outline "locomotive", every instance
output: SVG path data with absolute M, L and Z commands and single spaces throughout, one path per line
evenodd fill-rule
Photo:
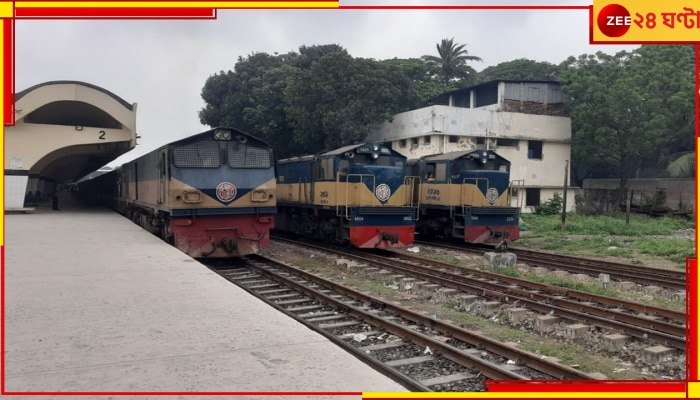
M 417 210 L 412 193 L 419 183 L 417 177 L 407 176 L 407 158 L 384 145 L 364 143 L 342 147 L 322 154 L 285 159 L 277 161 L 277 195 L 278 213 L 276 217 L 276 229 L 330 242 L 362 248 L 399 248 L 413 243 Z
M 419 234 L 429 238 L 437 236 L 448 238 L 458 238 L 468 243 L 481 244 L 492 244 L 499 249 L 506 249 L 509 243 L 519 238 L 519 208 L 510 206 L 511 193 L 510 176 L 510 162 L 491 150 L 474 150 L 470 151 L 460 151 L 428 156 L 408 162 L 414 174 L 424 178 L 415 194 L 416 201 L 420 201 L 420 216 L 416 228 Z
M 113 208 L 147 230 L 159 236 L 180 250 L 195 258 L 221 258 L 242 256 L 255 253 L 269 245 L 269 231 L 273 228 L 276 209 L 274 154 L 270 146 L 256 137 L 233 128 L 220 127 L 170 143 L 123 165 L 113 171 L 82 183 L 80 191 L 91 196 L 93 202 L 108 203 Z

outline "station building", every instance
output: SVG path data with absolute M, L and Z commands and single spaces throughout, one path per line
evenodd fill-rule
M 65 187 L 110 162 L 136 146 L 136 103 L 130 103 L 104 88 L 80 81 L 52 81 L 36 85 L 17 93 L 15 97 L 15 126 L 5 126 L 5 210 L 29 210 L 32 206 L 25 201 L 31 197 L 33 203 L 45 201 L 54 186 Z

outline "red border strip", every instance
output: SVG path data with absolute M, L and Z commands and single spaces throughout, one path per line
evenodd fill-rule
M 3 38 L 4 58 L 3 66 L 4 70 L 3 82 L 4 88 L 3 99 L 5 106 L 3 112 L 4 117 L 3 120 L 5 125 L 15 125 L 15 62 L 14 33 L 15 24 L 14 19 L 2 19 Z
M 686 305 L 687 314 L 686 317 L 686 336 L 687 340 L 686 349 L 686 381 L 698 381 L 698 334 L 697 329 L 693 329 L 697 326 L 697 303 L 698 299 L 697 280 L 698 276 L 697 265 L 697 259 L 687 259 L 687 267 L 686 288 L 687 292 Z
M 74 8 L 52 7 L 39 7 L 37 8 L 15 8 L 15 17 L 18 19 L 30 19 L 39 18 L 60 19 L 64 18 L 79 19 L 127 18 L 138 18 L 189 19 L 212 19 L 216 18 L 216 10 L 212 8 L 183 8 L 131 7 L 127 8 L 115 7 L 86 7 Z

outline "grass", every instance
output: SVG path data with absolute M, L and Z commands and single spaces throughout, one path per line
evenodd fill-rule
M 530 214 L 523 214 L 523 223 L 528 229 L 516 244 L 520 246 L 580 255 L 626 258 L 630 263 L 643 264 L 642 260 L 635 259 L 643 255 L 665 259 L 675 264 L 680 268 L 685 268 L 686 257 L 695 257 L 695 241 L 690 239 L 653 237 L 661 235 L 669 235 L 680 229 L 691 229 L 695 227 L 693 221 L 671 217 L 653 218 L 641 215 L 630 215 L 630 225 L 626 225 L 624 215 L 587 216 L 571 214 L 567 217 L 566 231 L 562 233 L 559 215 L 545 216 Z
M 608 297 L 632 300 L 643 304 L 670 309 L 683 312 L 686 308 L 686 303 L 683 299 L 651 297 L 653 298 L 631 292 L 622 292 L 610 287 L 606 288 L 602 288 L 599 282 L 584 282 L 553 276 L 543 276 L 530 273 L 524 276 L 517 267 L 499 268 L 481 267 L 490 272 L 554 286 Z
M 442 255 L 434 254 L 427 253 L 427 254 L 422 255 L 422 257 L 435 261 L 436 261 L 449 264 L 456 265 L 460 263 L 459 259 L 455 257 Z
M 626 224 L 624 215 L 613 214 L 596 216 L 589 216 L 574 214 L 567 214 L 566 231 L 561 231 L 560 215 L 548 216 L 529 214 L 523 214 L 522 218 L 528 229 L 529 235 L 545 236 L 580 235 L 613 235 L 632 236 L 655 235 L 668 235 L 679 229 L 688 229 L 695 228 L 695 223 L 686 219 L 669 217 L 653 218 L 643 215 L 630 215 L 630 225 Z

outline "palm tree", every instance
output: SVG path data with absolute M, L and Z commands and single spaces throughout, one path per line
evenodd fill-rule
M 476 71 L 471 67 L 467 65 L 467 61 L 483 61 L 480 57 L 468 55 L 468 51 L 465 49 L 466 45 L 454 43 L 454 38 L 448 39 L 444 38 L 436 45 L 439 56 L 425 55 L 421 58 L 435 70 L 437 70 L 442 79 L 444 84 L 448 85 L 451 80 L 455 78 L 468 79 L 476 74 Z
M 694 151 L 690 151 L 678 157 L 672 162 L 666 168 L 670 176 L 674 178 L 689 178 L 695 176 L 695 165 L 696 155 Z

